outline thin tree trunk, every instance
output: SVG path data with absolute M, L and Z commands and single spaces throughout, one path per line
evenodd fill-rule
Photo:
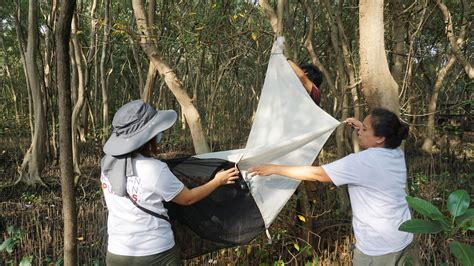
M 454 54 L 457 60 L 461 63 L 463 67 L 465 72 L 472 81 L 474 80 L 474 69 L 471 65 L 469 61 L 464 56 L 458 43 L 461 43 L 457 37 L 455 36 L 453 24 L 450 13 L 446 5 L 442 1 L 438 0 L 434 0 L 438 8 L 442 14 L 446 25 L 446 34 L 449 41 L 452 53 Z M 470 6 L 469 2 L 465 0 L 462 1 L 465 10 L 469 10 Z M 466 20 L 466 16 L 463 17 L 462 27 L 465 27 L 469 24 Z
M 30 132 L 31 140 L 33 139 L 34 133 L 33 117 L 32 114 L 33 112 L 31 92 L 26 64 L 26 54 L 25 56 L 26 50 L 26 43 L 20 22 L 21 15 L 20 12 L 20 7 L 19 0 L 16 0 L 15 4 L 16 8 L 15 20 L 15 26 L 17 42 L 19 46 L 21 60 L 26 81 L 26 88 L 28 96 L 28 106 L 29 118 Z M 25 170 L 23 170 L 27 165 L 27 161 L 25 157 L 23 161 L 21 168 L 21 173 Z
M 13 82 L 13 77 L 12 79 L 9 63 L 9 57 L 4 43 L 3 34 L 3 23 L 1 19 L 0 22 L 0 46 L 2 49 L 2 54 L 4 61 L 4 67 L 6 75 L 8 79 L 10 92 L 11 94 L 14 107 L 15 116 L 15 120 L 18 126 L 20 122 L 20 118 L 18 108 L 18 101 L 16 91 Z M 7 87 L 6 84 L 5 87 Z
M 439 93 L 443 85 L 443 82 L 446 76 L 454 65 L 457 59 L 459 61 L 460 58 L 455 49 L 460 49 L 460 47 L 453 48 L 452 43 L 453 42 L 457 44 L 464 42 L 466 32 L 466 28 L 468 23 L 466 20 L 467 14 L 470 10 L 463 9 L 463 13 L 462 15 L 463 19 L 461 28 L 457 39 L 453 41 L 450 39 L 454 38 L 452 22 L 450 18 L 449 12 L 444 4 L 438 2 L 438 6 L 442 12 L 446 23 L 448 24 L 447 28 L 448 32 L 448 37 L 450 40 L 451 46 L 451 50 L 452 54 L 448 61 L 446 65 L 444 66 L 438 71 L 435 83 L 433 87 L 430 98 L 428 108 L 427 127 L 426 125 L 425 137 L 422 148 L 425 152 L 432 153 L 433 151 L 433 142 L 435 135 L 435 115 L 437 107 L 437 102 Z M 465 72 L 469 69 L 461 62 L 463 64 Z M 464 2 L 465 8 L 468 4 Z
M 404 103 L 408 101 L 407 107 L 411 107 L 411 102 L 409 102 L 410 98 L 408 93 L 414 91 L 412 90 L 408 91 L 407 88 L 412 86 L 413 78 L 413 72 L 414 74 L 413 67 L 415 62 L 414 47 L 417 41 L 417 36 L 421 31 L 429 15 L 427 16 L 428 5 L 428 1 L 425 1 L 424 5 L 422 8 L 421 14 L 417 15 L 420 17 L 416 27 L 415 31 L 408 36 L 409 42 L 407 55 L 405 71 L 403 81 L 400 85 L 401 86 L 400 93 L 399 92 L 401 102 Z M 412 118 L 415 119 L 415 117 Z
M 399 88 L 403 88 L 404 76 L 404 68 L 406 65 L 406 54 L 407 52 L 405 38 L 406 40 L 406 31 L 407 27 L 405 25 L 407 21 L 407 16 L 404 12 L 407 2 L 403 0 L 397 0 L 393 2 L 392 23 L 393 23 L 392 30 L 393 47 L 392 52 L 392 73 L 394 80 L 398 83 Z
M 75 52 L 75 47 L 71 44 L 69 51 L 70 60 L 71 66 L 71 99 L 74 104 L 77 100 L 78 88 L 78 77 L 77 64 L 76 59 L 74 54 Z
M 157 76 L 157 71 L 150 60 L 145 86 L 143 90 L 142 98 L 144 102 L 151 103 L 152 97 L 153 88 L 154 88 Z M 147 22 L 148 30 L 151 36 L 156 36 L 156 31 L 154 30 L 155 20 L 156 4 L 156 0 L 150 0 L 148 3 L 148 9 Z M 150 39 L 156 46 L 155 37 Z
M 96 16 L 97 0 L 93 0 L 91 4 L 90 11 L 90 22 L 89 49 L 87 53 L 87 57 L 84 61 L 84 97 L 85 105 L 82 109 L 81 115 L 81 119 L 79 127 L 79 139 L 82 143 L 86 141 L 86 137 L 89 132 L 89 105 L 86 103 L 90 101 L 88 97 L 91 85 L 91 76 L 92 68 L 95 67 L 94 60 L 97 55 L 96 40 L 97 42 L 97 28 L 98 20 Z M 96 78 L 93 78 L 94 85 L 96 82 Z M 84 57 L 82 50 L 81 51 L 81 57 Z M 94 134 L 96 130 L 92 130 L 92 134 Z
M 81 53 L 82 48 L 78 39 L 77 36 L 78 27 L 77 14 L 74 14 L 72 20 L 71 29 L 73 49 L 74 53 L 73 54 L 76 64 L 78 81 L 77 85 L 77 97 L 72 114 L 72 122 L 71 126 L 72 130 L 71 134 L 72 140 L 73 164 L 74 168 L 74 172 L 80 176 L 81 174 L 80 167 L 79 154 L 77 146 L 77 140 L 78 142 L 77 134 L 79 127 L 79 117 L 83 108 L 85 95 L 84 80 L 82 64 Z
M 36 65 L 36 61 L 38 54 L 38 11 L 39 9 L 37 0 L 29 0 L 28 23 L 28 33 L 27 50 L 25 55 L 28 78 L 31 90 L 31 96 L 33 104 L 34 118 L 34 132 L 31 147 L 31 156 L 26 153 L 25 158 L 30 158 L 25 162 L 28 166 L 27 176 L 24 168 L 20 173 L 20 177 L 25 183 L 32 184 L 42 183 L 41 176 L 41 171 L 43 170 L 45 159 L 46 126 L 45 115 L 42 102 L 43 98 L 41 88 L 38 66 Z
M 137 46 L 133 38 L 130 38 L 130 44 L 132 51 L 133 57 L 135 64 L 136 71 L 138 76 L 139 84 L 140 94 L 143 100 L 144 94 L 144 90 L 145 84 L 144 86 L 143 76 L 141 70 L 141 65 L 136 46 Z M 149 62 L 150 64 L 152 63 L 150 62 Z
M 339 32 L 340 28 L 337 23 L 333 18 L 335 17 L 331 11 L 331 7 L 328 1 L 326 0 L 325 3 L 331 30 L 330 34 L 332 47 L 336 58 L 336 67 L 339 78 L 338 82 L 339 92 L 338 91 L 341 107 L 340 105 L 341 115 L 341 121 L 344 121 L 348 117 L 349 111 L 348 82 L 348 73 L 346 72 L 346 68 L 344 60 L 344 55 L 341 46 L 341 36 L 343 34 Z M 336 130 L 337 157 L 342 159 L 346 154 L 346 144 L 345 127 L 338 127 Z M 346 186 L 337 191 L 341 211 L 344 212 L 348 209 L 350 204 Z
M 70 79 L 69 46 L 71 23 L 75 5 L 75 0 L 61 0 L 59 15 L 56 32 L 56 62 L 58 93 L 59 119 L 60 159 L 61 181 L 61 188 L 63 203 L 64 237 L 64 265 L 69 266 L 73 266 L 77 265 L 77 242 L 76 238 L 77 230 L 77 216 L 75 195 L 72 157 L 71 120 L 71 99 L 70 95 L 71 89 Z
M 209 152 L 210 150 L 202 128 L 200 115 L 182 86 L 182 84 L 178 79 L 174 71 L 160 56 L 156 48 L 151 40 L 151 36 L 148 30 L 148 26 L 146 24 L 147 19 L 144 10 L 142 0 L 133 0 L 132 3 L 137 24 L 141 37 L 140 43 L 142 48 L 147 55 L 149 59 L 155 66 L 158 71 L 179 103 L 182 109 L 190 128 L 191 134 L 196 154 Z
M 45 97 L 44 101 L 45 119 L 50 118 L 52 127 L 46 127 L 47 132 L 46 135 L 52 147 L 52 151 L 49 149 L 51 148 L 48 144 L 46 154 L 52 154 L 52 158 L 58 158 L 58 152 L 56 135 L 56 116 L 55 105 L 52 103 L 56 90 L 54 89 L 55 85 L 52 73 L 53 57 L 54 59 L 53 44 L 54 38 L 52 37 L 55 21 L 56 23 L 57 1 L 53 0 L 51 2 L 51 8 L 50 12 L 43 15 L 47 25 L 44 29 L 44 46 L 43 53 L 44 55 L 42 72 L 43 76 L 44 92 Z
M 428 115 L 424 141 L 421 149 L 429 153 L 433 153 L 433 141 L 435 133 L 435 116 L 437 105 L 438 96 L 441 89 L 443 85 L 443 82 L 446 76 L 456 61 L 456 56 L 452 55 L 449 60 L 447 64 L 439 70 L 437 75 L 435 84 L 431 93 L 428 106 Z
M 361 119 L 360 103 L 359 98 L 358 90 L 357 90 L 359 82 L 356 80 L 354 67 L 356 67 L 351 57 L 349 46 L 349 42 L 346 36 L 344 27 L 341 19 L 342 15 L 342 10 L 344 1 L 341 0 L 338 5 L 337 12 L 335 17 L 335 21 L 337 25 L 338 32 L 341 45 L 341 49 L 343 57 L 345 70 L 347 77 L 349 81 L 349 84 L 345 84 L 345 98 L 347 95 L 347 91 L 350 90 L 353 102 L 353 108 L 354 112 L 353 116 L 358 119 Z M 355 131 L 353 131 L 352 138 L 352 147 L 355 153 L 360 150 L 359 144 L 357 139 L 357 135 Z M 343 98 L 343 106 L 344 106 L 346 102 Z M 349 107 L 348 100 L 347 103 L 347 111 Z M 343 114 L 345 108 L 343 107 Z M 345 115 L 349 116 L 348 114 Z
M 109 40 L 110 26 L 109 16 L 110 8 L 110 0 L 104 0 L 104 18 L 103 25 L 104 23 L 102 49 L 100 63 L 100 76 L 101 80 L 102 102 L 102 144 L 105 144 L 109 134 L 108 130 L 109 122 L 108 110 L 109 112 L 108 101 L 107 74 L 105 69 L 106 59 L 107 54 L 109 45 L 108 44 Z
M 157 75 L 157 72 L 155 68 L 153 63 L 150 60 L 148 70 L 147 77 L 145 85 L 143 89 L 142 98 L 144 102 L 151 103 L 151 98 Z

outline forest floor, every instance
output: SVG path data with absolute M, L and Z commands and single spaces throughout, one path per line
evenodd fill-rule
M 264 233 L 248 244 L 243 246 L 226 249 L 187 261 L 187 265 L 217 264 L 272 265 L 276 263 L 303 264 L 310 262 L 322 265 L 350 265 L 352 254 L 353 240 L 350 211 L 341 202 L 339 189 L 329 185 L 318 184 L 314 192 L 317 196 L 311 205 L 312 216 L 302 220 L 298 210 L 298 194 L 292 197 L 269 230 L 273 240 L 270 244 Z M 31 187 L 21 183 L 15 183 L 18 177 L 17 170 L 28 142 L 11 139 L 0 139 L 0 229 L 2 240 L 9 239 L 15 242 L 10 253 L 4 251 L 0 253 L 0 265 L 18 265 L 21 259 L 33 257 L 33 265 L 53 265 L 57 262 L 61 262 L 63 232 L 62 232 L 60 175 L 57 162 L 46 167 L 43 173 L 44 186 Z M 405 145 L 409 178 L 408 183 L 410 195 L 422 198 L 444 208 L 448 194 L 457 189 L 466 189 L 471 196 L 474 191 L 473 173 L 474 151 L 474 134 L 468 132 L 457 140 L 448 136 L 441 138 L 439 147 L 445 147 L 432 155 L 419 152 L 419 143 L 409 143 Z M 102 198 L 99 180 L 100 173 L 99 162 L 101 154 L 100 145 L 90 142 L 80 144 L 82 174 L 77 184 L 76 192 L 78 216 L 78 248 L 81 265 L 104 265 L 106 246 L 106 208 Z M 443 236 L 417 236 L 418 254 L 423 264 L 428 265 L 444 262 L 450 265 L 455 264 Z M 335 159 L 331 148 L 327 148 L 319 162 L 326 163 Z M 309 240 L 302 231 L 305 226 L 303 220 L 312 221 Z M 165 153 L 162 157 L 175 157 L 192 151 Z M 468 237 L 472 243 L 472 234 Z M 16 230 L 8 231 L 8 227 Z

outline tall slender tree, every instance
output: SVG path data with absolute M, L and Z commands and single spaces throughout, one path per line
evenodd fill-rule
M 46 121 L 43 102 L 43 95 L 41 87 L 39 71 L 36 61 L 38 57 L 39 38 L 38 37 L 39 32 L 38 23 L 38 12 L 39 8 L 37 0 L 30 0 L 28 7 L 28 28 L 27 47 L 25 57 L 25 61 L 28 84 L 31 91 L 31 99 L 33 106 L 33 113 L 29 114 L 34 117 L 34 123 L 32 143 L 25 155 L 20 172 L 20 180 L 30 184 L 42 183 L 41 177 L 41 173 L 44 167 L 46 156 L 45 157 L 46 137 Z
M 154 38 L 149 31 L 149 27 L 142 0 L 133 0 L 132 4 L 137 25 L 140 35 L 140 44 L 143 50 L 153 64 L 164 80 L 168 87 L 176 98 L 180 105 L 190 129 L 195 151 L 197 154 L 209 152 L 210 150 L 209 146 L 203 131 L 200 114 L 187 93 L 184 89 L 182 83 L 178 78 L 174 71 L 163 59 L 160 55 L 155 45 Z
M 108 87 L 106 67 L 107 57 L 108 50 L 110 46 L 109 43 L 111 23 L 110 18 L 110 0 L 104 0 L 103 4 L 104 6 L 103 31 L 102 49 L 101 53 L 100 62 L 100 74 L 102 97 L 102 144 L 104 144 L 109 134 L 108 130 L 109 122 L 109 110 Z
M 61 181 L 61 188 L 63 204 L 64 238 L 64 265 L 71 266 L 77 265 L 77 242 L 76 238 L 77 230 L 77 217 L 72 156 L 73 158 L 72 149 L 71 110 L 72 106 L 71 99 L 70 67 L 69 46 L 72 19 L 75 7 L 75 0 L 61 0 L 58 21 L 55 35 L 56 39 L 56 63 L 58 92 L 59 120 L 59 137 Z

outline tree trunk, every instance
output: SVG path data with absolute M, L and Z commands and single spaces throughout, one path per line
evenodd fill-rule
M 80 158 L 77 146 L 78 139 L 77 135 L 79 128 L 79 119 L 82 109 L 84 105 L 85 97 L 85 91 L 83 70 L 82 66 L 81 51 L 82 49 L 79 41 L 77 37 L 78 27 L 77 14 L 73 16 L 72 21 L 71 27 L 73 50 L 73 55 L 76 63 L 78 83 L 77 84 L 77 96 L 73 111 L 72 112 L 72 125 L 71 123 L 72 132 L 71 130 L 73 159 L 74 172 L 80 177 L 81 173 L 79 165 L 80 163 L 79 157 Z
M 20 55 L 24 73 L 26 81 L 26 88 L 28 96 L 28 105 L 29 117 L 30 133 L 31 139 L 33 139 L 34 131 L 33 126 L 32 115 L 32 106 L 31 93 L 28 76 L 28 72 L 26 66 L 26 60 L 25 56 L 26 50 L 26 43 L 20 22 L 21 15 L 20 14 L 20 7 L 19 0 L 16 0 L 15 4 L 16 8 L 15 20 L 15 30 L 16 34 L 17 42 L 19 46 Z M 21 167 L 22 170 L 25 167 L 27 162 L 24 157 L 24 162 Z M 31 151 L 31 146 L 30 149 Z
M 58 92 L 59 120 L 59 135 L 60 157 L 61 183 L 61 188 L 63 204 L 64 238 L 64 266 L 73 266 L 77 265 L 77 242 L 76 238 L 77 230 L 77 216 L 75 194 L 72 157 L 71 120 L 71 99 L 70 95 L 71 91 L 70 77 L 69 46 L 71 23 L 75 5 L 75 0 L 61 0 L 60 4 L 59 15 L 56 31 L 56 64 Z
M 104 27 L 103 32 L 103 38 L 101 55 L 100 64 L 100 77 L 101 81 L 102 101 L 102 144 L 105 144 L 109 134 L 108 130 L 109 126 L 109 118 L 108 114 L 109 110 L 108 104 L 109 104 L 108 100 L 107 75 L 105 68 L 107 52 L 108 52 L 108 45 L 110 29 L 109 13 L 110 9 L 110 0 L 104 0 L 104 19 L 103 23 Z
M 393 1 L 392 23 L 392 38 L 393 42 L 392 57 L 392 64 L 391 68 L 394 80 L 395 80 L 400 88 L 404 87 L 402 84 L 404 80 L 404 70 L 406 63 L 405 61 L 406 57 L 406 28 L 405 24 L 407 20 L 404 10 L 406 7 L 406 2 L 402 0 Z
M 36 64 L 36 60 L 38 55 L 38 11 L 39 9 L 37 0 L 29 0 L 28 23 L 28 33 L 27 50 L 25 56 L 25 60 L 28 77 L 28 81 L 31 89 L 31 98 L 33 103 L 34 125 L 34 129 L 33 138 L 31 146 L 31 154 L 25 154 L 25 159 L 23 163 L 24 168 L 21 169 L 20 175 L 20 179 L 28 184 L 33 184 L 42 183 L 41 176 L 41 172 L 43 169 L 45 160 L 46 124 L 45 115 L 43 105 L 43 97 L 41 89 L 40 79 L 38 67 Z M 28 165 L 28 173 L 26 173 L 26 165 Z
M 151 41 L 151 36 L 148 30 L 147 19 L 144 10 L 142 0 L 133 0 L 132 4 L 138 28 L 141 36 L 140 43 L 142 48 L 150 60 L 158 71 L 177 100 L 181 107 L 188 123 L 193 141 L 195 151 L 197 154 L 209 152 L 210 150 L 202 128 L 200 115 L 187 93 L 182 86 L 182 84 L 178 79 L 174 71 L 160 56 L 156 48 Z
M 9 87 L 14 107 L 15 118 L 15 122 L 19 125 L 20 121 L 20 118 L 18 108 L 18 103 L 16 91 L 13 82 L 13 77 L 12 79 L 9 63 L 9 57 L 4 43 L 3 34 L 3 23 L 1 19 L 0 22 L 0 47 L 2 51 L 0 56 L 2 56 L 4 60 L 4 64 L 3 66 L 5 70 L 5 73 L 8 79 L 9 83 Z M 4 86 L 7 87 L 7 85 Z
M 362 86 L 362 91 L 369 107 L 381 107 L 389 110 L 399 115 L 399 104 L 398 87 L 389 70 L 385 52 L 384 35 L 384 22 L 383 17 L 384 1 L 370 0 L 361 0 L 359 3 L 359 30 L 360 34 L 359 38 L 360 48 L 360 71 Z
M 338 4 L 337 12 L 335 18 L 335 23 L 336 21 L 338 31 L 345 71 L 349 84 L 344 85 L 345 89 L 343 101 L 343 109 L 342 116 L 341 120 L 344 119 L 344 107 L 346 104 L 345 98 L 349 96 L 347 96 L 348 91 L 350 91 L 352 97 L 353 109 L 353 117 L 354 117 L 360 120 L 361 118 L 359 95 L 357 88 L 359 83 L 356 79 L 355 74 L 355 65 L 351 57 L 349 42 L 346 36 L 344 27 L 341 19 L 342 15 L 342 10 L 344 2 L 345 1 L 341 0 Z M 360 149 L 357 137 L 356 131 L 353 131 L 352 136 L 352 147 L 354 152 L 358 152 Z M 347 99 L 347 111 L 349 108 L 349 103 Z M 348 112 L 346 115 L 349 116 Z M 347 192 L 345 195 L 347 196 Z
M 130 44 L 130 48 L 131 48 L 137 74 L 139 83 L 138 87 L 139 87 L 141 98 L 143 99 L 144 84 L 142 72 L 141 62 L 139 58 L 137 49 L 140 49 L 137 44 L 133 37 L 129 37 Z M 132 19 L 131 24 L 135 24 L 135 22 L 132 17 Z M 148 63 L 151 64 L 151 62 Z
M 312 62 L 322 73 L 324 77 L 325 83 L 330 89 L 333 94 L 337 96 L 337 91 L 334 80 L 327 69 L 320 61 L 319 57 L 314 50 L 313 45 L 314 23 L 315 25 L 314 16 L 311 7 L 307 2 L 309 0 L 306 0 L 304 3 L 307 11 L 309 20 L 308 23 L 308 31 L 304 43 L 304 45 L 310 55 Z
M 145 86 L 143 90 L 142 98 L 144 102 L 151 103 L 152 99 L 152 94 L 157 76 L 157 71 L 154 66 L 150 60 Z M 148 10 L 147 21 L 148 31 L 151 36 L 156 36 L 156 32 L 154 29 L 155 22 L 156 0 L 150 0 L 148 3 Z M 155 41 L 155 38 L 152 39 Z M 152 42 L 155 43 L 157 42 Z
M 55 89 L 55 81 L 52 74 L 52 66 L 54 63 L 54 54 L 52 50 L 54 46 L 53 43 L 54 39 L 52 36 L 53 32 L 52 31 L 55 27 L 57 7 L 57 0 L 51 0 L 51 8 L 50 12 L 45 14 L 44 17 L 46 21 L 46 25 L 43 29 L 44 40 L 43 59 L 43 65 L 42 72 L 44 88 L 44 93 L 45 97 L 44 101 L 45 119 L 47 122 L 47 117 L 50 116 L 51 127 L 47 126 L 46 129 L 46 135 L 52 147 L 52 151 L 50 150 L 50 146 L 46 144 L 46 153 L 52 155 L 51 157 L 57 159 L 58 155 L 56 127 L 57 123 L 56 118 L 57 113 L 53 101 Z
M 79 127 L 79 139 L 81 142 L 85 142 L 88 133 L 95 135 L 95 129 L 89 132 L 89 103 L 88 93 L 91 87 L 91 79 L 96 84 L 96 78 L 91 78 L 92 68 L 96 68 L 95 60 L 97 56 L 97 28 L 98 20 L 96 16 L 97 0 L 93 0 L 91 4 L 90 11 L 90 22 L 89 49 L 87 53 L 87 58 L 84 63 L 84 97 L 85 105 L 82 109 L 81 116 L 80 114 L 81 119 Z M 83 56 L 82 49 L 80 54 Z
M 144 102 L 151 103 L 152 98 L 151 100 L 152 93 L 155 83 L 157 75 L 157 72 L 155 68 L 153 63 L 150 60 L 148 70 L 147 77 L 145 85 L 143 89 L 142 98 Z
M 457 60 L 461 63 L 463 67 L 465 72 L 472 81 L 474 80 L 474 69 L 469 62 L 464 56 L 458 43 L 461 43 L 457 37 L 455 36 L 453 23 L 451 17 L 451 15 L 446 5 L 442 1 L 438 0 L 434 0 L 438 8 L 442 14 L 444 20 L 446 25 L 446 34 L 450 44 L 451 51 L 455 56 Z M 465 0 L 463 0 L 463 10 L 470 10 L 470 4 Z M 464 28 L 469 24 L 466 20 L 466 16 L 463 16 L 462 28 Z M 464 11 L 465 14 L 469 12 Z
M 435 116 L 437 105 L 438 96 L 441 89 L 443 85 L 443 82 L 447 74 L 450 70 L 456 61 L 456 58 L 453 54 L 450 58 L 447 64 L 439 70 L 437 76 L 435 84 L 431 93 L 428 105 L 428 115 L 424 141 L 422 146 L 422 150 L 429 153 L 433 153 L 433 141 L 435 133 Z
M 437 102 L 439 93 L 443 85 L 443 82 L 446 76 L 453 66 L 457 59 L 459 61 L 460 58 L 458 54 L 460 47 L 453 48 L 452 43 L 453 41 L 456 45 L 459 43 L 463 43 L 464 41 L 466 31 L 467 23 L 466 19 L 468 11 L 465 7 L 463 10 L 462 18 L 463 17 L 462 25 L 460 30 L 458 38 L 455 40 L 450 40 L 454 38 L 453 32 L 453 27 L 449 12 L 446 6 L 442 3 L 438 2 L 438 6 L 442 13 L 446 23 L 447 23 L 448 37 L 450 41 L 451 45 L 451 50 L 452 54 L 445 66 L 444 66 L 438 71 L 435 83 L 430 98 L 428 108 L 427 127 L 426 125 L 425 137 L 422 148 L 425 152 L 432 153 L 433 151 L 433 142 L 435 135 L 435 115 L 437 107 Z M 466 65 L 461 62 L 466 73 L 469 71 L 469 65 L 466 69 Z M 466 8 L 467 3 L 463 2 Z

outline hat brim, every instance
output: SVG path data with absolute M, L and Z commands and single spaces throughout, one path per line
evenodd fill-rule
M 141 147 L 160 132 L 161 132 L 171 127 L 175 122 L 177 118 L 177 113 L 173 110 L 157 110 L 157 112 L 153 118 L 144 126 L 148 127 L 141 131 L 131 136 L 127 136 L 123 135 L 118 136 L 113 133 L 109 138 L 103 147 L 103 150 L 106 154 L 114 156 L 124 155 L 129 153 Z

